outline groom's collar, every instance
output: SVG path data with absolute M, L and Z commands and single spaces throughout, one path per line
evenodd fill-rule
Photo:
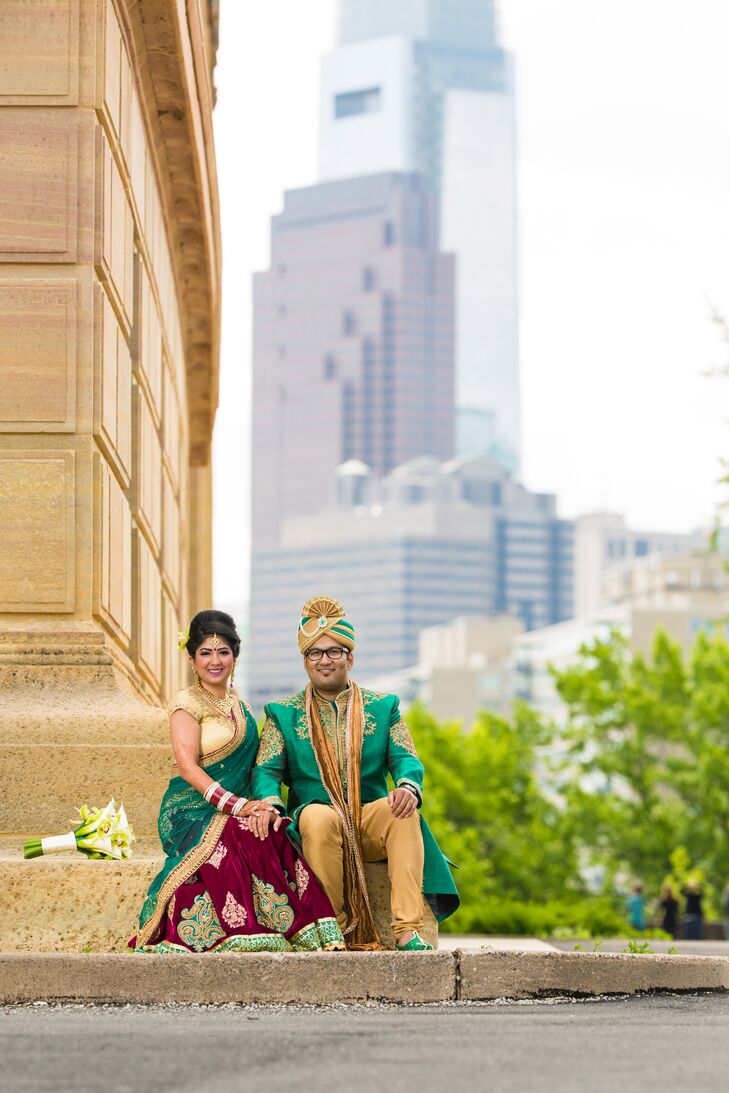
M 334 702 L 339 702 L 345 695 L 348 699 L 351 688 L 351 683 L 349 681 L 347 687 L 333 697 L 322 695 L 315 687 L 313 688 L 315 696 L 322 701 L 331 703 Z

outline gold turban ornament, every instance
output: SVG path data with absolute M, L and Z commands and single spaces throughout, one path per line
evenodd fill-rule
M 354 627 L 346 619 L 343 607 L 340 602 L 329 597 L 318 596 L 311 599 L 304 605 L 298 629 L 298 643 L 301 653 L 305 654 L 312 645 L 322 636 L 330 635 L 343 646 L 350 650 L 355 649 L 356 643 Z

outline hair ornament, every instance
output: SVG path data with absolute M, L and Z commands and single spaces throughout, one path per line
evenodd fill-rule
M 181 651 L 185 649 L 190 639 L 189 625 L 185 631 L 179 631 L 177 636 L 178 648 Z

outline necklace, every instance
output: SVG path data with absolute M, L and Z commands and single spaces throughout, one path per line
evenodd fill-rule
M 224 718 L 234 720 L 234 701 L 233 697 L 226 694 L 225 698 L 220 698 L 203 686 L 198 677 L 195 682 L 195 688 L 202 697 L 212 705 Z

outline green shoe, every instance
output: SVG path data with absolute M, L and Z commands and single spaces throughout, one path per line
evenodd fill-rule
M 403 946 L 398 946 L 398 951 L 403 952 L 426 951 L 433 951 L 433 946 L 425 940 L 415 931 L 412 938 Z

